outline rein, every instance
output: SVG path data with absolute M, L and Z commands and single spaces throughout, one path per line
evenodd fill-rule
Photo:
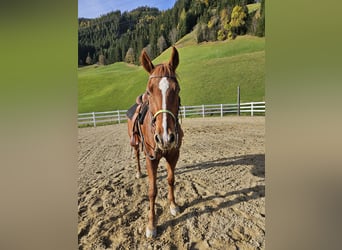
M 145 153 L 148 157 L 151 160 L 155 160 L 156 158 L 157 149 L 153 148 L 151 145 L 147 144 L 149 147 L 153 149 L 154 155 L 150 155 L 147 151 L 146 148 L 146 144 L 144 138 L 144 136 L 141 130 L 141 124 L 138 124 L 139 133 L 141 138 L 142 146 L 143 149 Z

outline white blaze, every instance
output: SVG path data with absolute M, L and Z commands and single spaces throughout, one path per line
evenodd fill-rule
M 165 110 L 166 110 L 166 93 L 169 87 L 169 83 L 166 77 L 163 77 L 159 83 L 159 89 L 161 90 L 162 94 L 162 109 Z M 165 143 L 168 139 L 167 126 L 167 118 L 166 113 L 163 113 L 163 124 L 162 122 L 163 128 L 163 139 Z

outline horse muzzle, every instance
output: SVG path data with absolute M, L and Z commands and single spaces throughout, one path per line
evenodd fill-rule
M 154 136 L 154 138 L 156 145 L 160 150 L 165 151 L 172 149 L 177 147 L 177 134 L 173 132 L 172 132 L 162 136 L 160 134 L 156 133 Z

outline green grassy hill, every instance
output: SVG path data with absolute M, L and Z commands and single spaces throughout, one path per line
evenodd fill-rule
M 232 41 L 202 43 L 197 46 L 191 32 L 176 44 L 180 57 L 180 63 L 177 71 L 181 88 L 181 94 L 182 105 L 192 105 L 209 104 L 232 103 L 236 102 L 237 85 L 240 85 L 242 102 L 255 101 L 264 101 L 265 92 L 264 86 L 265 78 L 265 38 L 261 38 L 249 36 L 241 36 Z M 79 91 L 78 106 L 79 112 L 105 111 L 121 109 L 127 109 L 134 103 L 136 96 L 145 91 L 148 78 L 148 74 L 140 67 L 123 63 L 116 63 L 106 66 L 89 66 L 78 69 L 78 87 Z M 155 64 L 169 60 L 170 54 L 170 48 L 153 61 Z

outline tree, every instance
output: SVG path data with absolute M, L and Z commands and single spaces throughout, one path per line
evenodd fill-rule
M 110 47 L 107 52 L 108 53 L 107 62 L 109 64 L 114 63 L 115 61 L 115 48 L 111 47 Z
M 260 14 L 260 18 L 258 23 L 256 31 L 256 35 L 261 37 L 265 36 L 265 0 L 261 0 Z
M 92 60 L 90 56 L 89 51 L 86 59 L 86 64 L 90 65 L 91 63 L 92 65 Z
M 186 34 L 187 30 L 186 24 L 188 23 L 186 23 L 187 15 L 185 9 L 183 8 L 181 13 L 180 16 L 179 22 L 177 26 L 179 38 L 182 37 Z
M 151 56 L 151 45 L 149 44 L 144 48 L 146 51 L 146 52 L 149 56 L 151 58 L 150 54 Z
M 126 63 L 131 63 L 132 65 L 135 61 L 134 55 L 134 51 L 133 48 L 130 47 L 127 52 L 125 58 Z
M 95 63 L 97 62 L 96 58 L 96 54 L 94 52 L 93 57 L 93 58 L 92 62 Z
M 118 43 L 115 45 L 114 51 L 115 49 L 114 56 L 114 62 L 122 61 L 121 52 L 121 48 Z
M 220 29 L 219 31 L 218 29 L 217 39 L 218 41 L 222 41 L 226 39 L 226 35 L 222 29 Z
M 225 8 L 221 10 L 220 15 L 220 29 L 218 31 L 217 36 L 217 40 L 221 41 L 227 39 L 227 35 L 229 31 L 229 27 L 228 22 L 229 24 L 229 17 L 228 10 L 229 9 Z
M 231 14 L 231 19 L 229 24 L 231 28 L 231 33 L 232 31 L 234 37 L 234 35 L 238 35 L 245 34 L 247 29 L 246 24 L 246 22 L 248 11 L 247 9 L 247 14 L 245 8 L 243 8 L 243 7 L 238 5 L 234 7 Z
M 103 55 L 103 51 L 101 50 L 99 57 L 99 62 L 98 60 L 99 65 L 105 65 L 105 56 Z
M 217 39 L 217 33 L 219 29 L 219 17 L 216 15 L 212 15 L 209 21 L 207 27 L 208 25 L 209 40 L 214 41 Z
M 209 30 L 207 24 L 200 23 L 199 22 L 195 28 L 195 35 L 197 43 L 203 42 L 204 41 L 208 41 L 209 39 Z
M 161 53 L 167 48 L 167 46 L 166 41 L 163 35 L 159 37 L 157 42 L 157 46 L 160 54 Z
M 178 30 L 176 28 L 172 28 L 172 29 L 169 33 L 169 39 L 172 45 L 174 45 L 177 41 L 178 34 Z

